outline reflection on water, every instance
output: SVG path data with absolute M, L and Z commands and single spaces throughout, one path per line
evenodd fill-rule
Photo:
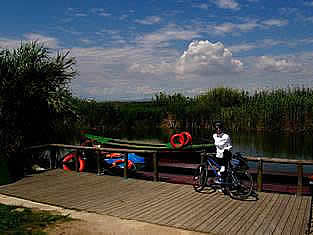
M 232 135 L 234 151 L 244 152 L 248 154 L 253 156 L 283 158 L 291 159 L 312 160 L 313 158 L 313 140 L 312 136 L 306 135 L 307 136 L 299 135 L 292 135 L 272 134 L 250 133 L 237 133 Z

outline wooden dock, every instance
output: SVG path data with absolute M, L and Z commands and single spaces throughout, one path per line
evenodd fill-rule
M 208 191 L 201 193 L 194 192 L 192 186 L 188 185 L 157 182 L 112 176 L 98 176 L 92 173 L 67 172 L 59 169 L 28 176 L 12 184 L 0 186 L 0 193 L 34 201 L 63 207 L 109 215 L 127 219 L 131 219 L 150 223 L 215 234 L 305 234 L 309 220 L 311 205 L 311 196 L 297 196 L 288 194 L 268 193 L 259 193 L 259 199 L 252 198 L 246 201 L 234 200 L 220 192 Z

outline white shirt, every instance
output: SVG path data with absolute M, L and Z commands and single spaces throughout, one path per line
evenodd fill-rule
M 231 150 L 232 147 L 230 138 L 228 134 L 223 133 L 219 134 L 215 133 L 214 135 L 213 133 L 214 143 L 216 147 L 216 157 L 219 158 L 223 158 L 224 149 L 225 150 Z

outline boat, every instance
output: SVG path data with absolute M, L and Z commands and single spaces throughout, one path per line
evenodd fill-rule
M 160 144 L 149 143 L 141 141 L 132 141 L 117 139 L 106 137 L 99 136 L 86 133 L 84 137 L 93 141 L 100 144 L 103 147 L 118 148 L 123 149 L 123 148 L 127 149 L 148 150 L 154 150 L 158 151 L 161 150 L 165 151 L 169 150 L 190 151 L 205 149 L 214 147 L 214 145 L 205 143 L 199 144 L 193 144 L 191 143 L 187 145 L 184 145 L 179 148 L 175 148 L 175 146 L 173 146 L 171 142 Z

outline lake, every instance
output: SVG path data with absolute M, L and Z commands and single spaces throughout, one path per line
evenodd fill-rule
M 313 137 L 310 135 L 280 134 L 253 132 L 242 132 L 238 133 L 228 133 L 231 137 L 233 146 L 233 153 L 240 152 L 250 156 L 276 158 L 307 160 L 313 160 Z M 116 138 L 135 140 L 143 140 L 148 142 L 161 143 L 168 142 L 171 134 L 181 132 L 176 130 L 168 130 L 153 128 L 149 129 L 145 129 L 134 131 L 125 131 L 122 133 L 110 133 Z M 212 133 L 207 130 L 192 130 L 190 132 L 193 138 L 193 143 L 213 143 Z M 270 164 L 265 164 L 264 167 L 271 170 L 288 171 L 296 171 L 296 167 L 294 165 Z M 313 172 L 313 166 L 304 166 L 304 173 L 309 173 Z M 255 163 L 250 163 L 250 167 L 255 167 Z

